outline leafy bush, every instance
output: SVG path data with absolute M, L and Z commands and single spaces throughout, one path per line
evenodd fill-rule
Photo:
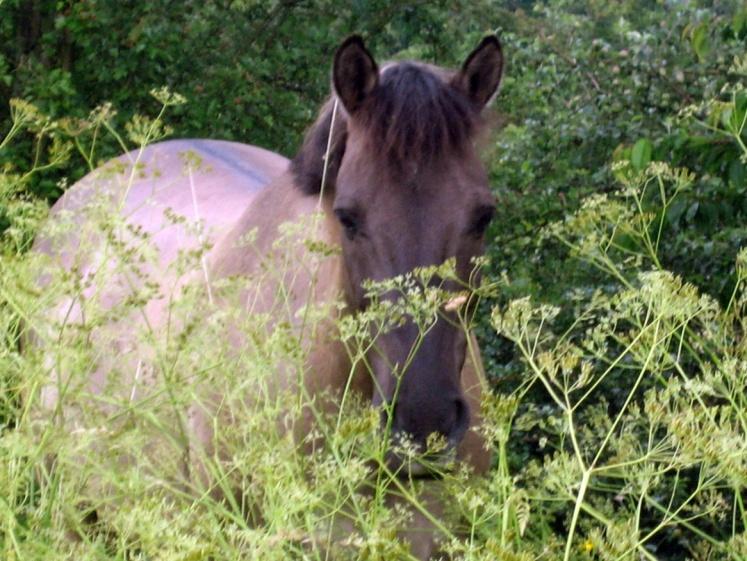
M 329 67 L 334 50 L 348 33 L 361 33 L 379 58 L 408 56 L 457 65 L 492 24 L 478 20 L 479 7 L 465 1 L 447 3 L 443 0 L 416 7 L 407 2 L 376 1 L 345 3 L 328 0 L 300 2 L 261 2 L 253 0 L 174 3 L 166 0 L 157 0 L 140 5 L 108 0 L 62 3 L 51 0 L 5 0 L 0 5 L 0 131 L 7 120 L 6 108 L 11 97 L 31 100 L 51 118 L 85 118 L 95 107 L 109 103 L 119 111 L 111 116 L 118 130 L 137 113 L 149 114 L 156 108 L 147 92 L 164 85 L 185 95 L 191 102 L 173 111 L 169 121 L 178 136 L 239 140 L 291 155 L 324 98 L 329 95 Z M 62 193 L 55 183 L 64 176 L 72 183 L 89 170 L 81 158 L 75 158 L 57 172 L 40 176 L 29 185 L 36 192 L 54 201 Z M 31 139 L 25 138 L 0 157 L 19 166 L 27 166 Z M 121 153 L 121 148 L 113 138 L 105 137 L 99 140 L 98 163 Z
M 507 274 L 511 281 L 504 292 L 507 297 L 530 294 L 547 303 L 562 304 L 573 291 L 603 289 L 610 281 L 595 269 L 570 258 L 566 247 L 539 237 L 541 229 L 578 209 L 588 196 L 614 191 L 617 180 L 609 165 L 616 161 L 632 161 L 641 171 L 653 158 L 695 172 L 694 185 L 668 208 L 660 254 L 661 264 L 726 304 L 735 283 L 734 261 L 744 239 L 745 210 L 740 192 L 746 187 L 740 146 L 734 137 L 702 126 L 691 107 L 714 108 L 731 103 L 731 93 L 744 80 L 739 67 L 745 50 L 744 8 L 728 4 L 706 9 L 691 3 L 670 11 L 640 2 L 616 2 L 602 6 L 592 2 L 540 5 L 529 15 L 521 11 L 514 13 L 504 37 L 514 48 L 499 105 L 510 116 L 491 153 L 491 175 L 500 205 L 489 250 L 495 276 Z M 510 345 L 491 336 L 486 322 L 485 338 L 491 371 L 510 380 L 519 367 Z

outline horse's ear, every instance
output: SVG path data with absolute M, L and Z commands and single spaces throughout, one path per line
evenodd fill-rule
M 347 135 L 347 124 L 345 118 L 340 114 L 334 115 L 334 99 L 330 99 L 323 107 L 317 120 L 311 127 L 306 135 L 302 146 L 291 162 L 290 167 L 295 179 L 296 186 L 305 194 L 318 194 L 323 188 L 327 192 L 333 191 L 337 175 L 345 150 Z M 327 185 L 321 185 L 324 178 Z
M 503 56 L 500 42 L 495 35 L 489 35 L 483 39 L 476 49 L 468 56 L 461 69 L 452 80 L 452 84 L 466 94 L 478 107 L 483 107 L 490 102 L 497 91 L 503 75 Z
M 354 114 L 366 98 L 375 88 L 378 83 L 378 66 L 366 48 L 360 36 L 354 35 L 345 40 L 338 49 L 334 57 L 333 72 L 333 86 L 336 94 L 349 114 Z

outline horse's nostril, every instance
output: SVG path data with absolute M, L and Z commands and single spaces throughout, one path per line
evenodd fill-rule
M 449 431 L 448 437 L 451 443 L 455 444 L 461 441 L 469 426 L 470 416 L 469 407 L 463 398 L 458 398 L 454 400 L 454 422 Z

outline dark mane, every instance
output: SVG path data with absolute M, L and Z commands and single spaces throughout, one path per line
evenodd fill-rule
M 421 166 L 430 165 L 450 155 L 459 156 L 472 140 L 482 121 L 479 110 L 461 91 L 449 84 L 445 71 L 440 77 L 436 70 L 417 63 L 403 62 L 388 67 L 381 73 L 379 84 L 354 117 L 366 131 L 372 157 L 381 158 L 385 169 L 396 175 L 411 172 Z M 314 194 L 320 191 L 332 115 L 333 99 L 324 105 L 318 119 L 309 130 L 301 148 L 290 164 L 299 188 L 305 193 Z M 347 135 L 347 124 L 343 109 L 338 108 L 331 146 L 326 188 L 332 188 L 344 154 Z
M 334 97 L 324 104 L 316 121 L 310 128 L 307 133 L 300 149 L 291 162 L 290 167 L 295 179 L 296 186 L 307 194 L 316 194 L 320 192 L 324 173 L 324 159 L 330 143 L 329 164 L 327 168 L 327 179 L 325 189 L 334 186 L 336 176 L 344 154 L 347 135 L 347 127 L 342 110 L 338 110 L 335 121 L 332 138 L 330 142 L 330 131 L 332 120 L 334 104 Z

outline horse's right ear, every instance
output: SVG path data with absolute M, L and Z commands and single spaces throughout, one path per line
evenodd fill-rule
M 379 73 L 377 64 L 366 48 L 361 37 L 357 35 L 353 35 L 345 40 L 337 50 L 334 58 L 333 71 L 333 86 L 336 94 L 349 114 L 353 114 L 359 109 L 366 98 L 377 86 Z

